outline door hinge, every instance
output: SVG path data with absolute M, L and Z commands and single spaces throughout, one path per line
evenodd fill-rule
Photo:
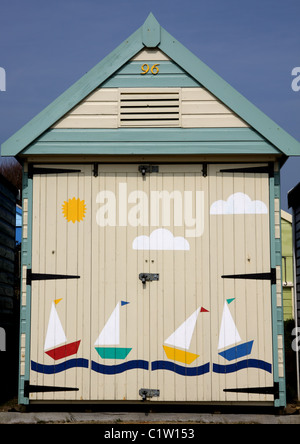
M 146 284 L 147 281 L 158 281 L 159 279 L 159 274 L 157 273 L 140 273 L 139 275 L 139 279 L 141 280 L 143 284 Z
M 139 394 L 142 398 L 142 401 L 146 401 L 148 399 L 146 398 L 159 397 L 160 395 L 160 390 L 155 389 L 151 389 L 142 388 L 139 390 Z
M 143 176 L 147 175 L 145 174 L 148 173 L 158 173 L 159 171 L 159 166 L 149 165 L 139 165 L 138 170 L 142 175 Z
M 264 166 L 245 167 L 241 167 L 225 169 L 221 169 L 220 172 L 229 173 L 252 173 L 257 174 L 257 173 L 261 174 L 266 173 L 264 174 L 269 174 L 270 177 L 274 177 L 274 163 L 269 161 L 268 165 Z
M 242 393 L 259 394 L 269 394 L 274 395 L 274 399 L 279 399 L 279 384 L 278 382 L 274 382 L 274 386 L 264 387 L 251 387 L 241 388 L 223 389 L 224 392 Z
M 47 280 L 66 279 L 79 279 L 80 277 L 81 276 L 73 275 L 51 274 L 39 273 L 32 273 L 32 269 L 27 269 L 26 282 L 27 285 L 31 285 L 32 281 L 37 280 Z
M 78 391 L 79 389 L 80 388 L 70 387 L 64 387 L 52 386 L 34 385 L 30 385 L 28 380 L 24 380 L 24 397 L 29 397 L 29 394 L 32 393 L 54 392 L 69 391 Z
M 224 278 L 229 279 L 227 278 L 236 279 L 247 279 L 266 280 L 270 280 L 272 285 L 277 283 L 276 282 L 276 268 L 272 268 L 270 272 L 262 273 L 257 273 L 241 274 L 227 275 L 223 275 L 220 277 Z
M 82 169 L 76 169 L 56 168 L 38 167 L 34 167 L 31 163 L 28 166 L 28 178 L 32 179 L 33 175 L 36 174 L 59 174 L 76 173 L 80 173 Z

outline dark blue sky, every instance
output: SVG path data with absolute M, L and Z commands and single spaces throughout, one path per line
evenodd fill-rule
M 26 123 L 122 42 L 144 22 L 151 11 L 163 27 L 235 88 L 300 142 L 300 92 L 292 91 L 292 68 L 300 66 L 299 44 L 300 40 L 300 0 L 112 0 L 0 0 L 0 66 L 6 70 L 6 92 L 0 92 L 0 144 Z M 286 193 L 300 181 L 300 158 L 290 158 L 282 169 L 282 208 L 287 210 Z

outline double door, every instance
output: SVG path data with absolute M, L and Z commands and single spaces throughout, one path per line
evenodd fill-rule
M 61 390 L 32 394 L 30 399 L 94 401 L 136 401 L 144 398 L 156 401 L 209 401 L 244 400 L 252 396 L 257 400 L 267 400 L 266 395 L 253 395 L 224 392 L 224 388 L 272 385 L 271 289 L 268 281 L 224 279 L 224 275 L 269 271 L 269 255 L 268 178 L 266 174 L 241 175 L 219 172 L 223 165 L 209 165 L 205 175 L 203 165 L 155 165 L 99 165 L 97 175 L 93 165 L 70 165 L 60 168 L 70 171 L 34 174 L 33 194 L 32 272 L 45 278 L 32 280 L 31 359 L 30 384 L 55 387 Z M 240 344 L 239 352 L 231 355 L 221 355 L 223 348 L 231 349 L 234 344 Z M 256 359 L 249 360 L 251 353 Z

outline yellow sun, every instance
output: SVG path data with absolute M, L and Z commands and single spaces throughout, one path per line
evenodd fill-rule
M 84 200 L 76 199 L 74 196 L 73 198 L 68 200 L 68 202 L 64 201 L 64 204 L 62 205 L 62 209 L 64 217 L 66 218 L 68 222 L 72 221 L 74 224 L 76 221 L 80 222 L 85 217 L 86 207 L 85 202 Z

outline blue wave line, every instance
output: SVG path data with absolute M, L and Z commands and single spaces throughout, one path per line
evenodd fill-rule
M 59 364 L 49 365 L 40 364 L 34 361 L 31 361 L 31 368 L 32 370 L 40 373 L 49 374 L 55 374 L 66 370 L 75 367 L 79 367 L 88 368 L 90 362 L 86 359 L 80 358 L 78 359 L 74 358 L 67 361 L 63 362 Z
M 210 363 L 207 363 L 203 365 L 196 367 L 186 367 L 173 363 L 175 362 L 165 361 L 153 361 L 152 364 L 151 369 L 152 371 L 157 370 L 167 370 L 172 371 L 180 375 L 187 376 L 197 376 L 202 375 L 209 372 L 210 370 Z
M 147 370 L 149 369 L 149 363 L 148 361 L 140 360 L 133 360 L 121 364 L 115 365 L 110 365 L 112 366 L 100 364 L 93 361 L 91 361 L 91 369 L 99 373 L 110 375 L 114 374 L 118 374 L 128 370 L 135 369 L 135 368 Z
M 168 370 L 184 376 L 198 376 L 210 372 L 210 362 L 197 367 L 185 367 L 169 361 L 155 361 L 151 363 L 151 370 Z M 265 361 L 253 359 L 247 359 L 236 363 L 227 365 L 213 364 L 213 373 L 228 374 L 247 368 L 256 368 L 261 369 L 272 374 L 272 365 Z M 49 365 L 40 364 L 34 361 L 31 361 L 31 369 L 39 373 L 50 374 L 56 374 L 74 367 L 89 368 L 89 360 L 81 358 L 78 359 L 74 358 L 59 364 Z M 125 371 L 137 368 L 138 369 L 149 370 L 149 362 L 142 360 L 133 360 L 121 364 L 108 366 L 91 361 L 91 369 L 96 372 L 109 375 L 121 373 Z
M 225 365 L 213 364 L 213 372 L 218 373 L 226 374 L 235 372 L 242 369 L 249 368 L 256 368 L 264 370 L 270 373 L 272 373 L 272 365 L 262 360 L 251 359 L 247 359 L 233 364 Z

